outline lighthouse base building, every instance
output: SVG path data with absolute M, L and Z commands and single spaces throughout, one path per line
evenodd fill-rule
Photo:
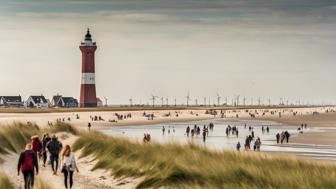
M 82 53 L 82 74 L 81 78 L 80 99 L 80 107 L 97 107 L 96 87 L 95 84 L 95 52 L 97 48 L 96 44 L 97 43 L 92 41 L 91 35 L 89 29 L 88 29 L 84 40 L 79 47 Z

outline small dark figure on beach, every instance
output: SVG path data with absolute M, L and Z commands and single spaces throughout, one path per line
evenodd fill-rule
M 91 123 L 89 121 L 88 125 L 88 129 L 90 132 L 91 128 Z
M 283 144 L 283 140 L 284 141 L 286 137 L 284 132 L 282 132 L 281 135 L 281 144 Z
M 146 133 L 148 134 L 144 133 L 144 135 L 143 142 L 146 143 L 150 142 L 151 138 L 150 134 Z
M 163 136 L 165 133 L 165 125 L 164 127 L 163 125 L 162 130 Z
M 259 137 L 258 137 L 256 141 L 255 142 L 255 151 L 260 151 L 261 141 Z
M 188 136 L 189 138 L 190 129 L 189 125 L 186 129 L 187 138 Z
M 289 139 L 290 135 L 288 131 L 284 131 L 286 132 L 283 134 L 285 134 L 286 142 L 287 144 L 289 141 Z
M 280 134 L 278 132 L 276 135 L 277 144 L 279 144 L 280 140 Z
M 240 151 L 241 145 L 239 141 L 236 145 L 237 152 L 238 151 Z
M 270 129 L 269 130 L 269 126 L 266 127 L 266 132 L 269 133 Z
M 245 140 L 245 150 L 251 149 L 250 148 L 250 139 L 248 135 Z
M 206 140 L 206 131 L 207 130 L 203 129 L 203 134 L 202 132 L 203 138 L 203 142 L 207 141 Z

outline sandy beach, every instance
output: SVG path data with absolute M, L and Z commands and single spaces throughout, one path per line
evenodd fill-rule
M 146 111 L 146 114 L 154 114 L 154 120 L 149 120 L 144 115 L 144 111 L 124 112 L 95 112 L 39 113 L 0 113 L 0 124 L 9 124 L 13 122 L 34 122 L 43 127 L 48 127 L 48 123 L 56 121 L 57 119 L 74 125 L 76 128 L 86 130 L 89 122 L 92 124 L 92 129 L 99 130 L 119 126 L 129 126 L 163 124 L 175 122 L 184 122 L 204 120 L 210 121 L 223 120 L 265 120 L 280 123 L 288 127 L 295 128 L 299 127 L 302 123 L 306 123 L 309 128 L 316 128 L 320 132 L 305 132 L 291 139 L 291 143 L 285 145 L 288 146 L 302 144 L 329 145 L 336 145 L 335 136 L 336 138 L 336 113 L 332 112 L 333 108 L 313 107 L 313 108 L 279 109 L 271 109 L 227 110 L 215 115 L 206 114 L 206 110 L 182 110 L 170 111 L 164 110 Z M 89 158 L 82 158 L 78 162 L 80 173 L 76 175 L 76 188 L 84 189 L 89 188 L 134 188 L 141 179 L 132 179 L 128 178 L 120 179 L 110 179 L 111 173 L 100 170 L 92 172 L 91 170 L 95 162 Z M 0 169 L 13 179 L 22 184 L 22 177 L 17 177 L 13 167 L 16 167 L 17 154 L 10 154 L 4 157 L 5 162 L 0 165 Z M 54 186 L 61 186 L 63 181 L 61 176 L 57 177 L 53 176 L 49 166 L 45 168 L 41 167 L 40 179 L 50 182 Z M 64 145 L 69 144 L 73 144 L 77 137 L 69 134 L 60 133 L 57 135 L 68 135 L 61 141 Z M 123 115 L 132 114 L 131 118 L 127 118 L 122 120 L 117 119 L 116 113 Z M 91 121 L 95 116 L 103 118 L 99 121 Z M 79 157 L 80 152 L 76 152 L 76 157 Z M 278 115 L 281 111 L 281 117 Z M 312 115 L 314 111 L 316 115 Z M 251 115 L 255 116 L 252 119 Z

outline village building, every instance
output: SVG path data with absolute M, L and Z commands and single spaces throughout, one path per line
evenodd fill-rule
M 48 108 L 50 103 L 48 101 L 43 95 L 39 96 L 30 96 L 26 102 L 26 106 L 30 108 Z
M 78 107 L 79 105 L 78 100 L 72 97 L 64 97 L 60 95 L 55 95 L 52 100 L 52 102 L 51 102 L 53 107 L 64 107 L 68 108 L 73 107 Z
M 0 107 L 16 107 L 16 108 L 20 107 L 24 107 L 24 101 L 23 103 L 22 98 L 19 94 L 19 96 L 0 96 Z
M 103 107 L 104 105 L 103 106 L 103 102 L 100 98 L 96 98 L 97 100 L 96 99 L 97 105 L 97 107 Z

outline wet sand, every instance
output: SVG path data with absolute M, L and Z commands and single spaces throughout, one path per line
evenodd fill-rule
M 336 113 L 327 113 L 316 115 L 311 115 L 291 116 L 279 118 L 265 118 L 268 120 L 273 121 L 284 124 L 293 126 L 300 127 L 302 123 L 307 124 L 308 128 L 318 129 L 318 132 L 305 132 L 296 136 L 292 140 L 293 143 L 311 144 L 324 145 L 331 145 L 336 146 Z

